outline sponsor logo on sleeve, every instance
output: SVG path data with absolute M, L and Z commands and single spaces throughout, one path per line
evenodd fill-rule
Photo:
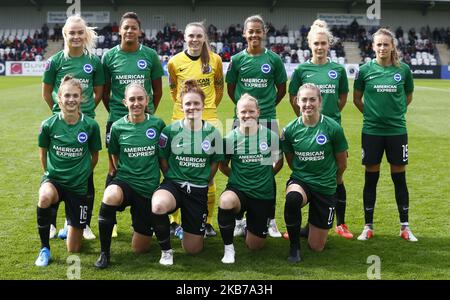
M 160 148 L 165 148 L 167 145 L 168 138 L 165 134 L 161 133 L 160 136 L 158 144 Z
M 51 62 L 52 63 L 51 59 L 48 59 L 45 64 L 45 71 L 49 71 L 51 66 Z

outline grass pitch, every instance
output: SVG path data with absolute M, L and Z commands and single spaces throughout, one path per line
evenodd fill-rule
M 174 237 L 175 263 L 171 268 L 159 265 L 160 250 L 155 238 L 150 253 L 141 255 L 133 254 L 131 250 L 131 226 L 129 210 L 118 214 L 119 237 L 112 240 L 112 260 L 110 269 L 100 271 L 92 267 L 100 251 L 97 220 L 107 169 L 106 149 L 102 150 L 95 173 L 96 197 L 92 227 L 98 239 L 84 242 L 82 252 L 78 256 L 81 266 L 80 279 L 206 279 L 210 280 L 243 279 L 367 279 L 368 270 L 373 264 L 367 260 L 370 255 L 377 255 L 381 261 L 381 279 L 450 279 L 450 184 L 449 167 L 450 147 L 450 82 L 442 80 L 415 80 L 416 89 L 407 116 L 409 136 L 409 165 L 407 169 L 407 179 L 410 196 L 410 222 L 412 230 L 419 239 L 419 243 L 409 243 L 399 238 L 399 222 L 393 187 L 387 162 L 383 161 L 377 193 L 377 201 L 374 219 L 375 237 L 369 241 L 345 240 L 330 230 L 328 243 L 323 253 L 314 253 L 308 249 L 306 241 L 302 240 L 302 262 L 294 266 L 287 263 L 288 242 L 282 239 L 268 238 L 266 246 L 262 251 L 252 252 L 246 248 L 242 238 L 235 238 L 236 262 L 233 266 L 222 265 L 223 246 L 220 236 L 206 239 L 204 251 L 195 257 L 184 253 L 178 240 Z M 0 279 L 66 279 L 72 263 L 67 262 L 68 255 L 63 241 L 55 239 L 51 241 L 53 261 L 46 269 L 33 266 L 40 246 L 36 225 L 37 193 L 42 172 L 38 157 L 37 135 L 40 122 L 51 114 L 41 97 L 41 86 L 39 77 L 0 77 L 0 110 L 1 114 L 0 181 L 0 238 L 2 249 L 0 257 Z M 364 170 L 360 163 L 360 137 L 362 125 L 362 116 L 353 104 L 350 90 L 348 102 L 343 112 L 343 125 L 350 146 L 348 168 L 344 176 L 348 196 L 346 222 L 356 237 L 361 232 L 364 222 L 362 203 L 362 192 L 364 181 Z M 276 218 L 281 231 L 285 230 L 283 215 L 284 197 L 284 185 L 290 174 L 287 163 L 276 177 L 278 188 Z M 164 93 L 157 115 L 169 123 L 172 107 L 166 79 L 164 79 Z M 295 117 L 286 96 L 276 110 L 282 127 Z M 232 117 L 233 104 L 225 95 L 218 110 L 225 125 L 225 117 Z M 97 111 L 97 120 L 101 126 L 103 138 L 107 114 L 101 103 Z M 216 178 L 218 192 L 222 192 L 227 179 L 219 172 Z M 64 211 L 62 205 L 58 215 L 58 229 L 63 225 Z M 218 230 L 216 209 L 214 227 Z

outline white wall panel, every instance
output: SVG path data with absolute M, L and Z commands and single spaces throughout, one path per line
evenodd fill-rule
M 272 12 L 266 7 L 229 7 L 215 6 L 209 7 L 201 6 L 192 11 L 190 6 L 147 7 L 143 6 L 126 7 L 121 5 L 116 11 L 109 7 L 89 7 L 85 10 L 93 11 L 110 10 L 112 21 L 119 21 L 121 15 L 127 11 L 134 11 L 138 13 L 142 21 L 144 29 L 162 28 L 166 22 L 170 23 L 175 22 L 178 27 L 183 29 L 188 22 L 204 20 L 206 26 L 212 23 L 221 30 L 227 28 L 230 24 L 243 23 L 246 17 L 253 14 L 261 14 L 266 21 L 271 21 L 279 30 L 286 24 L 289 28 L 294 30 L 299 29 L 302 24 L 309 25 L 314 21 L 318 12 L 327 13 L 347 13 L 342 9 L 323 8 L 319 9 L 303 8 L 277 8 Z M 415 27 L 417 31 L 421 26 L 429 25 L 432 29 L 436 26 L 445 28 L 450 26 L 450 11 L 431 11 L 423 17 L 421 11 L 407 10 L 394 10 L 386 11 L 382 9 L 381 25 L 390 25 L 395 28 L 400 25 L 405 29 Z M 4 7 L 0 9 L 0 28 L 39 28 L 46 21 L 47 11 L 65 11 L 66 5 L 58 7 L 43 7 L 40 12 L 33 7 L 24 8 Z M 362 10 L 355 10 L 351 13 L 366 13 Z

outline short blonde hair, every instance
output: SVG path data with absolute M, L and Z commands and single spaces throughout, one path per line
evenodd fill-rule
M 238 101 L 237 100 L 236 106 L 236 108 L 238 104 L 247 100 L 255 103 L 256 106 L 259 111 L 260 109 L 259 104 L 257 99 L 250 95 L 251 94 L 246 93 L 242 95 Z

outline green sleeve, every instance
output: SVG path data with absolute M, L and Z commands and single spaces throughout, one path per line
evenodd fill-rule
M 167 160 L 168 160 L 171 153 L 171 140 L 170 135 L 171 127 L 170 125 L 165 127 L 160 135 L 159 141 L 158 146 L 159 144 L 159 150 L 158 154 L 159 158 L 163 158 Z
M 344 134 L 343 128 L 340 126 L 336 126 L 336 128 L 334 132 L 333 145 L 334 153 L 340 153 L 344 151 L 348 150 L 348 144 L 346 138 Z
M 341 74 L 339 82 L 339 95 L 344 94 L 349 92 L 348 80 L 345 68 L 341 68 L 340 72 Z
M 361 92 L 364 92 L 365 88 L 364 75 L 363 68 L 360 68 L 356 75 L 354 83 L 354 90 L 357 90 Z
M 103 67 L 104 78 L 105 80 L 105 84 L 111 83 L 111 74 L 109 68 L 109 57 L 108 53 L 110 52 L 107 52 L 103 55 L 101 63 Z
M 98 58 L 96 58 L 95 61 L 95 71 L 93 81 L 93 86 L 100 86 L 105 84 L 105 80 L 104 69 L 102 64 Z
M 414 85 L 412 73 L 409 67 L 409 66 L 406 65 L 405 68 L 405 82 L 404 89 L 406 94 L 412 93 L 414 89 Z
M 161 119 L 158 119 L 157 127 L 157 131 L 159 134 L 158 139 L 158 141 L 160 137 L 163 130 L 166 126 L 165 122 Z M 158 156 L 160 151 L 159 147 L 156 147 L 156 152 Z
M 152 53 L 151 57 L 152 63 L 151 76 L 151 80 L 155 80 L 162 77 L 164 74 L 164 73 L 159 57 L 156 53 Z
M 48 149 L 50 144 L 50 135 L 48 125 L 45 121 L 43 121 L 40 128 L 38 138 L 38 143 L 39 147 Z
M 300 75 L 301 71 L 299 68 L 296 68 L 292 75 L 292 77 L 289 86 L 288 91 L 290 95 L 295 96 L 297 95 L 299 89 L 302 84 L 301 73 Z
M 238 63 L 239 63 L 236 58 L 237 57 L 232 57 L 230 62 L 228 68 L 226 75 L 226 83 L 232 84 L 236 84 L 238 75 L 238 67 L 239 69 Z
M 108 146 L 108 150 L 109 154 L 116 155 L 118 156 L 120 154 L 119 135 L 116 129 L 116 126 L 113 124 L 111 128 L 109 145 Z
M 56 64 L 53 60 L 53 57 L 52 57 L 48 59 L 45 66 L 45 70 L 43 76 L 42 82 L 46 84 L 54 86 L 56 81 Z
M 231 158 L 233 154 L 234 143 L 233 138 L 233 131 L 231 131 L 223 140 L 224 158 L 225 159 L 231 159 Z
M 222 161 L 224 160 L 223 141 L 222 137 L 220 133 L 217 129 L 214 129 L 213 135 L 214 137 L 214 143 L 215 147 L 214 148 L 214 152 L 211 158 L 211 161 L 217 162 L 218 161 Z
M 99 126 L 97 122 L 93 120 L 92 128 L 89 141 L 89 148 L 91 152 L 101 151 L 102 147 L 100 132 Z
M 281 59 L 277 54 L 276 57 L 274 64 L 276 69 L 275 76 L 274 81 L 275 79 L 275 84 L 281 84 L 287 82 L 287 74 L 283 63 Z
M 281 150 L 285 153 L 293 153 L 294 151 L 290 140 L 289 131 L 287 127 L 283 128 L 281 136 Z
M 271 140 L 276 143 L 271 143 L 271 150 L 273 162 L 277 162 L 282 156 L 281 141 L 277 134 L 272 134 L 272 131 L 271 133 Z

